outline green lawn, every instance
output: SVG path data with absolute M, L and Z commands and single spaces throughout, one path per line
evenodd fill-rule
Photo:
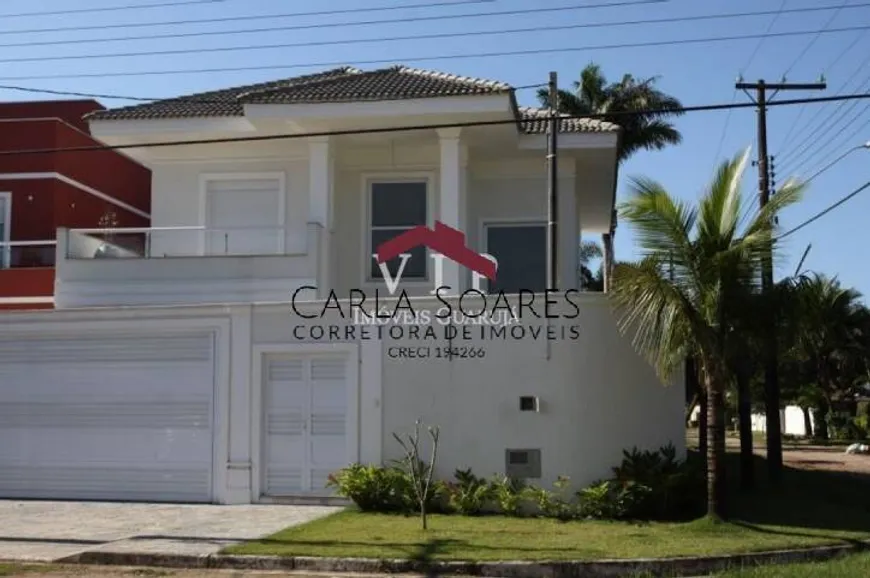
M 859 476 L 813 471 L 787 470 L 783 489 L 760 487 L 751 495 L 731 494 L 733 516 L 728 524 L 712 524 L 704 520 L 685 523 L 560 522 L 551 520 L 487 517 L 431 516 L 430 531 L 423 533 L 418 518 L 347 511 L 301 526 L 287 529 L 264 539 L 230 547 L 228 553 L 256 555 L 406 558 L 441 560 L 514 560 L 630 558 L 681 556 L 734 553 L 799 547 L 870 539 L 870 480 Z M 765 478 L 764 463 L 759 458 L 757 477 L 761 483 Z M 729 467 L 729 474 L 734 474 L 737 467 Z
M 721 574 L 719 578 L 854 578 L 870 576 L 870 554 L 861 554 L 821 563 L 811 563 L 761 567 L 750 569 L 732 571 Z

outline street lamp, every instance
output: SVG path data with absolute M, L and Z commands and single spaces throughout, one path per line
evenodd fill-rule
M 852 153 L 859 150 L 870 150 L 870 141 L 867 142 L 849 149 L 833 161 L 816 172 L 803 182 L 806 184 L 813 180 Z

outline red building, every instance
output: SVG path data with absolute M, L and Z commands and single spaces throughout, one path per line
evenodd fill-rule
M 86 113 L 105 108 L 94 100 L 0 103 L 0 309 L 53 308 L 55 245 L 57 227 L 82 228 L 107 227 L 147 227 L 150 223 L 150 171 L 120 152 L 108 150 L 65 152 L 20 153 L 26 151 L 94 146 L 102 144 L 89 135 L 87 124 L 81 119 Z M 15 150 L 17 154 L 2 154 Z

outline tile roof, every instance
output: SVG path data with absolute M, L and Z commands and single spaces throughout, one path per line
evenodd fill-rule
M 93 112 L 85 116 L 85 120 L 139 120 L 244 116 L 244 104 L 275 104 L 334 103 L 493 94 L 503 93 L 513 95 L 513 88 L 505 83 L 412 68 L 404 65 L 369 71 L 365 71 L 351 67 L 343 67 L 308 75 L 178 97 L 147 103 Z M 519 127 L 528 134 L 546 133 L 547 109 L 517 107 Z M 606 132 L 619 130 L 615 124 L 591 119 L 562 119 L 560 132 Z

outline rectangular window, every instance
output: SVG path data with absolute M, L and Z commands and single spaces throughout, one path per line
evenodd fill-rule
M 369 187 L 369 240 L 370 278 L 379 280 L 383 277 L 379 266 L 372 256 L 380 244 L 420 225 L 427 226 L 428 206 L 427 181 L 423 180 L 372 182 Z M 425 246 L 419 246 L 407 251 L 412 256 L 408 260 L 402 275 L 402 279 L 425 279 L 427 275 L 427 252 Z M 401 263 L 401 256 L 387 262 L 388 271 L 395 278 Z
M 509 294 L 517 293 L 521 290 L 543 292 L 546 288 L 546 254 L 546 226 L 542 224 L 488 224 L 486 228 L 486 252 L 494 256 L 499 264 L 495 281 L 489 281 L 489 292 L 494 293 L 501 291 Z

